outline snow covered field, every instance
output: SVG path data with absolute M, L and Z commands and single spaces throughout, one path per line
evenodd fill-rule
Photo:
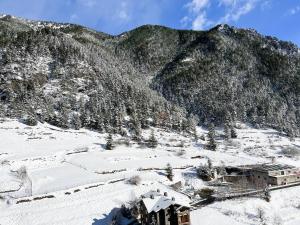
M 72 130 L 65 130 L 46 124 L 39 124 L 33 128 L 14 120 L 5 119 L 0 124 L 0 193 L 5 192 L 6 199 L 0 202 L 0 225 L 52 225 L 73 224 L 104 225 L 109 224 L 113 211 L 124 203 L 150 190 L 166 190 L 177 198 L 186 198 L 169 188 L 170 182 L 163 172 L 168 162 L 173 166 L 175 175 L 174 182 L 181 181 L 187 186 L 198 188 L 203 187 L 207 184 L 196 177 L 193 166 L 207 163 L 207 158 L 211 159 L 214 165 L 239 165 L 266 162 L 270 162 L 271 157 L 276 157 L 276 162 L 288 164 L 300 167 L 300 160 L 297 156 L 288 157 L 282 153 L 283 149 L 300 149 L 300 138 L 293 141 L 271 129 L 254 129 L 242 124 L 241 128 L 237 130 L 238 138 L 228 142 L 222 139 L 218 140 L 218 150 L 214 152 L 206 150 L 202 146 L 207 142 L 200 140 L 196 144 L 191 137 L 180 134 L 166 132 L 162 130 L 155 130 L 155 134 L 159 142 L 159 146 L 155 149 L 141 147 L 134 142 L 129 145 L 118 145 L 114 150 L 108 151 L 104 149 L 107 135 L 82 129 L 78 131 Z M 258 214 L 263 212 L 267 224 L 274 225 L 276 220 L 280 224 L 293 225 L 300 224 L 300 186 L 273 192 L 270 204 L 258 198 L 245 198 L 215 203 L 192 212 L 192 225 L 261 224 Z M 126 179 L 138 174 L 141 178 L 141 184 L 137 186 L 127 184 Z M 14 171 L 18 171 L 21 167 L 26 168 L 28 178 L 25 183 Z M 207 134 L 206 130 L 198 128 L 198 135 Z M 143 137 L 149 137 L 150 129 L 143 132 Z M 119 140 L 121 136 L 114 136 L 114 140 Z M 46 198 L 38 199 L 42 196 L 49 196 Z

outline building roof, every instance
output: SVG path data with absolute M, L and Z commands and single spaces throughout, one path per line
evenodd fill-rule
M 143 202 L 148 212 L 148 213 L 153 212 L 157 212 L 161 210 L 161 209 L 165 209 L 172 205 L 178 205 L 188 207 L 191 207 L 186 204 L 178 201 L 174 198 L 166 196 L 156 191 L 151 191 L 147 193 L 143 195 L 142 195 L 141 199 Z
M 252 167 L 252 169 L 266 172 L 273 171 L 277 171 L 291 169 L 295 169 L 295 167 L 293 166 L 281 164 L 258 164 L 260 165 L 256 165 Z

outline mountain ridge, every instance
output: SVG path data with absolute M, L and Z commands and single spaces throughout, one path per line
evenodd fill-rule
M 64 127 L 79 127 L 83 126 L 103 131 L 112 130 L 119 133 L 126 127 L 138 135 L 140 129 L 150 126 L 161 126 L 172 129 L 191 129 L 194 123 L 207 124 L 213 122 L 217 124 L 239 120 L 261 126 L 271 126 L 285 131 L 293 135 L 299 134 L 300 121 L 299 103 L 300 77 L 300 52 L 298 47 L 294 44 L 271 37 L 262 35 L 255 31 L 247 29 L 237 29 L 227 25 L 219 25 L 207 31 L 178 30 L 156 25 L 145 25 L 118 35 L 111 35 L 95 31 L 80 25 L 21 20 L 10 16 L 0 17 L 0 54 L 0 90 L 2 115 L 22 118 L 29 117 Z M 131 117 L 131 122 L 125 120 L 126 115 Z M 148 122 L 151 117 L 153 122 Z

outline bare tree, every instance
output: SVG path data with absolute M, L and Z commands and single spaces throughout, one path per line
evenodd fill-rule
M 266 225 L 265 212 L 261 207 L 258 207 L 257 210 L 257 216 L 259 220 L 261 225 Z
M 25 193 L 29 196 L 33 195 L 32 194 L 32 182 L 28 174 L 27 169 L 25 166 L 20 167 L 18 170 L 15 171 L 12 171 L 15 177 L 21 181 L 22 183 L 22 185 L 25 189 Z

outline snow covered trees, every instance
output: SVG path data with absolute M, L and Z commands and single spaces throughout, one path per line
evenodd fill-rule
M 165 170 L 166 171 L 166 175 L 169 180 L 172 181 L 173 181 L 174 173 L 173 175 L 173 170 L 172 166 L 168 163 Z
M 207 134 L 208 142 L 207 147 L 209 150 L 216 151 L 217 147 L 217 144 L 215 140 L 215 129 L 213 124 L 210 124 L 209 129 L 208 136 Z
M 225 140 L 229 140 L 231 137 L 230 126 L 227 120 L 224 125 L 224 132 Z
M 225 116 L 224 131 L 225 140 L 227 140 L 227 141 L 232 138 L 237 138 L 237 134 L 236 130 L 234 126 L 234 118 L 236 117 L 235 114 L 236 113 L 232 113 L 234 114 L 233 116 L 227 111 Z
M 209 181 L 213 179 L 214 175 L 213 170 L 211 168 L 210 169 L 208 165 L 202 165 L 198 167 L 197 170 L 197 174 L 199 178 L 205 181 Z
M 22 120 L 23 123 L 29 126 L 35 126 L 37 125 L 37 121 L 35 117 L 31 115 L 27 115 L 23 117 Z
M 154 130 L 152 130 L 151 133 L 151 135 L 148 141 L 148 147 L 152 148 L 156 148 L 158 144 L 158 142 L 154 134 Z
M 279 48 L 289 53 L 283 57 L 276 49 L 269 48 L 272 44 L 262 49 L 257 47 L 273 42 L 267 38 L 258 38 L 249 31 L 232 30 L 228 36 L 228 42 L 219 42 L 218 32 L 203 37 L 209 44 L 205 45 L 200 41 L 189 47 L 189 54 L 195 59 L 182 66 L 182 61 L 173 58 L 179 59 L 186 54 L 186 46 L 196 38 L 197 33 L 173 30 L 175 36 L 164 40 L 157 33 L 164 33 L 169 29 L 153 27 L 148 30 L 150 45 L 144 46 L 139 32 L 129 32 L 126 37 L 119 39 L 103 34 L 96 35 L 88 29 L 72 25 L 65 26 L 59 23 L 60 29 L 55 29 L 51 26 L 42 28 L 32 29 L 32 25 L 22 20 L 22 30 L 16 28 L 16 18 L 7 20 L 1 30 L 0 41 L 3 46 L 0 50 L 0 74 L 8 74 L 2 77 L 0 96 L 0 113 L 18 118 L 28 114 L 39 121 L 44 121 L 61 127 L 78 129 L 82 126 L 102 132 L 124 133 L 122 129 L 124 116 L 135 117 L 134 127 L 137 139 L 141 130 L 154 126 L 181 131 L 193 131 L 194 119 L 202 125 L 212 121 L 217 125 L 224 125 L 228 110 L 232 121 L 237 120 L 262 125 L 266 124 L 286 132 L 292 124 L 294 130 L 292 136 L 300 134 L 299 127 L 300 114 L 297 105 L 299 85 L 299 74 L 295 72 L 300 68 L 294 46 L 275 41 Z M 235 36 L 244 36 L 243 45 L 239 45 L 233 50 L 230 43 L 239 43 Z M 177 35 L 185 35 L 184 41 L 179 43 Z M 146 81 L 153 74 L 157 74 L 151 82 Z M 115 128 L 110 131 L 106 130 L 109 126 Z M 77 112 L 79 118 L 71 116 Z M 223 50 L 221 52 L 217 50 L 220 46 Z M 251 63 L 251 70 L 246 65 Z M 14 79 L 20 75 L 22 79 Z M 278 79 L 284 76 L 288 79 Z M 4 109 L 1 105 L 8 105 Z
M 214 177 L 214 170 L 211 159 L 208 158 L 207 163 L 206 165 L 200 165 L 197 169 L 196 171 L 199 178 L 205 181 L 209 181 L 213 179 Z
M 231 139 L 232 138 L 237 138 L 237 134 L 236 130 L 232 125 L 230 132 Z
M 105 148 L 107 150 L 113 150 L 114 146 L 115 147 L 113 143 L 112 133 L 111 135 L 110 133 L 107 138 L 107 142 Z

